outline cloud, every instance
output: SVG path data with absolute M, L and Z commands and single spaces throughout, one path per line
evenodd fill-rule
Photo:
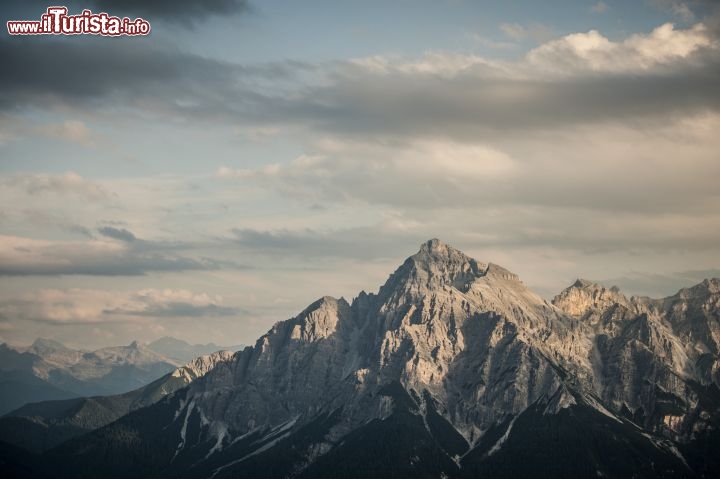
M 127 102 L 128 110 L 194 121 L 226 121 L 244 132 L 301 131 L 303 154 L 268 165 L 248 168 L 247 162 L 229 163 L 215 172 L 223 182 L 217 197 L 237 194 L 236 182 L 271 200 L 262 219 L 250 218 L 217 244 L 211 255 L 226 254 L 233 245 L 243 252 L 261 250 L 263 244 L 275 254 L 369 258 L 386 247 L 380 242 L 354 252 L 351 244 L 391 230 L 377 226 L 379 212 L 398 212 L 395 219 L 407 228 L 392 241 L 417 243 L 442 231 L 463 230 L 462 238 L 474 238 L 474 244 L 514 249 L 555 247 L 595 255 L 639 250 L 717 252 L 716 232 L 720 226 L 717 186 L 720 115 L 720 50 L 715 33 L 701 24 L 682 29 L 667 23 L 649 32 L 615 40 L 593 30 L 549 40 L 514 62 L 438 51 L 409 59 L 385 55 L 308 66 L 285 62 L 260 67 L 232 64 L 160 47 L 120 53 L 121 66 L 106 65 L 119 76 L 99 74 L 87 91 L 78 88 L 68 76 L 51 85 L 31 77 L 3 78 L 9 87 L 1 96 L 21 109 L 44 99 L 90 109 Z M 117 225 L 100 239 L 86 242 L 25 245 L 7 255 L 26 265 L 13 271 L 86 271 L 91 268 L 73 255 L 85 248 L 107 274 L 220 268 L 222 262 L 205 260 L 192 247 L 175 249 L 139 238 L 129 242 L 133 227 Z M 321 215 L 325 224 L 337 224 L 338 231 L 323 229 L 291 214 L 285 204 L 331 206 Z M 186 211 L 174 193 L 169 204 L 178 219 Z M 144 216 L 149 204 L 144 193 L 133 208 Z M 60 46 L 64 55 L 86 47 L 72 42 Z M 40 64 L 45 58 L 32 45 L 18 44 L 20 51 L 28 47 Z M 228 234 L 218 220 L 211 235 Z M 346 208 L 352 219 L 341 219 L 335 208 Z M 116 48 L 105 41 L 91 48 Z M 54 259 L 50 253 L 56 245 L 61 253 Z M 126 191 L 136 187 L 134 179 L 125 185 Z
M 128 309 L 116 308 L 102 311 L 105 315 L 110 315 L 152 317 L 159 318 L 188 317 L 192 318 L 199 317 L 217 317 L 238 315 L 247 312 L 239 308 L 219 306 L 215 304 L 201 305 L 196 305 L 180 302 L 158 305 L 149 305 L 143 309 Z
M 217 175 L 221 180 L 252 183 L 310 203 L 348 203 L 359 202 L 419 211 L 506 206 L 573 208 L 641 214 L 675 214 L 691 212 L 697 215 L 717 214 L 715 178 L 720 172 L 715 153 L 720 144 L 713 132 L 720 124 L 720 115 L 703 116 L 690 120 L 675 120 L 661 128 L 577 127 L 559 132 L 528 133 L 523 137 L 498 135 L 491 141 L 458 142 L 453 140 L 395 141 L 367 141 L 336 137 L 317 142 L 309 147 L 307 153 L 285 164 L 272 164 L 252 169 L 225 167 L 219 169 Z M 684 167 L 678 168 L 677 158 L 684 158 Z
M 6 229 L 13 220 L 26 226 L 40 229 L 44 231 L 55 230 L 70 234 L 74 236 L 79 236 L 87 238 L 92 238 L 93 234 L 90 229 L 69 219 L 64 215 L 51 212 L 45 209 L 29 208 L 23 208 L 11 214 L 5 214 L 5 217 L 0 216 L 0 221 Z
M 718 50 L 718 41 L 711 36 L 706 26 L 700 23 L 688 29 L 682 30 L 675 29 L 673 24 L 668 23 L 654 29 L 649 35 L 633 35 L 620 42 L 613 42 L 595 30 L 584 33 L 575 33 L 547 43 L 529 52 L 527 57 L 530 63 L 542 70 L 565 74 L 580 71 L 611 72 L 639 72 L 670 64 L 686 58 L 703 49 Z
M 252 142 L 259 143 L 263 143 L 277 136 L 281 133 L 280 128 L 269 126 L 267 127 L 238 127 L 236 130 L 237 135 L 243 137 Z
M 79 13 L 84 9 L 90 9 L 96 13 L 104 12 L 119 17 L 128 16 L 132 18 L 141 17 L 148 21 L 162 21 L 179 24 L 186 26 L 192 26 L 211 17 L 247 14 L 253 10 L 248 0 L 104 0 L 67 0 L 62 4 L 66 6 L 71 14 Z M 44 13 L 49 4 L 39 0 L 5 0 L 3 7 L 19 8 L 36 13 Z
M 149 21 L 156 19 L 161 19 L 189 24 L 195 23 L 209 16 L 223 16 L 250 12 L 250 6 L 248 1 L 244 0 L 154 0 L 150 1 L 144 0 L 90 0 L 90 4 L 97 9 L 116 15 L 121 12 L 125 12 L 140 16 Z
M 69 195 L 95 202 L 115 202 L 117 194 L 109 190 L 100 183 L 87 179 L 73 172 L 68 172 L 60 175 L 25 173 L 5 176 L 0 179 L 0 183 L 6 190 L 23 190 L 26 194 L 35 196 L 48 194 L 63 195 Z
M 129 299 L 128 304 L 104 310 L 103 314 L 115 316 L 132 316 L 169 318 L 174 317 L 204 317 L 231 316 L 240 314 L 242 310 L 235 307 L 221 306 L 223 299 L 220 295 L 210 295 L 206 293 L 196 293 L 186 290 L 178 290 L 166 289 L 162 290 L 146 289 L 133 294 Z
M 647 0 L 647 3 L 661 10 L 670 12 L 686 21 L 691 21 L 696 17 L 690 8 L 687 3 L 675 0 Z
M 667 116 L 720 109 L 720 95 L 716 86 L 720 76 L 720 46 L 713 32 L 702 24 L 681 30 L 667 23 L 646 34 L 635 34 L 616 42 L 595 31 L 573 34 L 545 42 L 517 61 L 497 61 L 473 55 L 431 51 L 414 61 L 381 55 L 352 60 L 311 65 L 291 61 L 251 66 L 228 63 L 148 43 L 132 48 L 124 42 L 57 40 L 12 38 L 0 40 L 0 59 L 10 73 L 0 78 L 0 108 L 59 107 L 72 109 L 101 109 L 120 104 L 133 106 L 135 113 L 199 121 L 233 122 L 239 128 L 264 133 L 287 127 L 341 134 L 397 136 L 450 136 L 461 139 L 495 136 L 498 131 L 509 132 L 607 122 L 653 121 Z
M 370 144 L 358 141 L 327 140 L 316 145 L 318 151 L 311 155 L 303 155 L 288 164 L 271 164 L 255 169 L 236 169 L 221 166 L 216 175 L 221 179 L 237 179 L 277 189 L 284 193 L 309 199 L 313 201 L 324 200 L 338 201 L 357 199 L 388 204 L 421 207 L 445 206 L 475 187 L 470 184 L 479 185 L 508 178 L 517 168 L 516 162 L 506 154 L 489 146 L 441 141 L 417 141 L 407 144 Z M 419 185 L 431 185 L 428 187 L 412 188 Z
M 519 43 L 512 41 L 498 41 L 480 34 L 476 33 L 469 33 L 467 36 L 479 45 L 483 47 L 495 50 L 508 50 L 515 49 L 519 47 Z
M 0 276 L 74 275 L 127 276 L 143 275 L 149 272 L 172 271 L 214 270 L 224 266 L 241 267 L 230 262 L 221 262 L 206 258 L 193 258 L 173 253 L 174 245 L 141 241 L 129 241 L 125 238 L 120 241 L 109 241 L 93 239 L 84 241 L 57 241 L 39 240 L 5 235 L 0 237 Z M 114 230 L 110 235 L 123 236 L 122 230 Z
M 501 23 L 498 28 L 508 37 L 517 42 L 525 39 L 529 37 L 535 41 L 539 42 L 546 41 L 555 36 L 553 30 L 549 27 L 538 23 L 534 23 L 528 26 L 524 26 L 517 23 Z
M 375 225 L 358 227 L 317 230 L 313 229 L 291 230 L 287 229 L 269 230 L 259 230 L 247 228 L 237 228 L 232 231 L 234 237 L 230 239 L 243 249 L 257 254 L 289 256 L 300 258 L 341 258 L 355 260 L 376 260 L 382 258 L 400 258 L 407 253 L 407 245 L 419 244 L 427 238 L 416 232 L 403 230 L 396 218 Z
M 76 107 L 78 102 L 87 107 L 97 108 L 104 104 L 122 102 L 130 104 L 157 96 L 175 103 L 194 96 L 194 92 L 219 82 L 223 84 L 232 83 L 232 75 L 242 69 L 216 61 L 168 48 L 159 48 L 156 43 L 142 38 L 134 39 L 139 45 L 94 38 L 45 39 L 0 38 L 0 60 L 8 67 L 0 79 L 0 107 L 7 110 L 29 105 L 46 106 L 63 105 Z
M 270 116 L 324 132 L 362 137 L 450 137 L 464 141 L 489 139 L 515 132 L 524 135 L 530 132 L 612 122 L 616 124 L 663 123 L 667 118 L 720 110 L 720 93 L 715 86 L 720 79 L 720 47 L 716 38 L 701 24 L 682 30 L 666 24 L 645 35 L 633 35 L 620 42 L 612 41 L 595 31 L 570 35 L 546 43 L 532 50 L 519 62 L 492 61 L 475 55 L 433 52 L 415 60 L 401 60 L 380 56 L 358 59 L 346 65 L 336 66 L 335 72 L 324 84 L 311 86 L 290 98 L 266 98 L 265 107 Z
M 98 232 L 102 235 L 111 238 L 127 242 L 131 242 L 137 239 L 134 234 L 126 229 L 122 228 L 118 228 L 107 226 L 98 228 Z
M 609 7 L 608 6 L 605 2 L 601 1 L 600 1 L 590 7 L 590 12 L 593 13 L 603 13 L 607 11 Z
M 73 120 L 68 120 L 62 123 L 46 125 L 38 127 L 34 131 L 40 135 L 80 144 L 84 146 L 94 146 L 94 135 L 84 122 Z
M 0 319 L 6 322 L 16 323 L 18 321 L 42 321 L 62 323 L 91 323 L 100 321 L 103 306 L 111 302 L 116 295 L 110 292 L 95 291 L 78 289 L 62 290 L 52 289 L 18 295 L 11 297 L 6 296 L 0 300 Z
M 561 254 L 580 254 L 586 259 L 611 254 L 634 255 L 651 255 L 665 253 L 711 254 L 719 250 L 715 237 L 720 223 L 720 214 L 687 217 L 683 215 L 651 215 L 589 210 L 570 206 L 475 204 L 463 203 L 454 208 L 427 210 L 419 209 L 400 212 L 378 223 L 358 227 L 314 229 L 305 228 L 264 230 L 245 228 L 233 229 L 234 239 L 241 250 L 254 254 L 276 254 L 300 258 L 337 257 L 362 260 L 395 257 L 400 258 L 408 248 L 442 232 L 453 234 L 446 240 L 473 247 L 506 252 L 551 249 Z
M 73 181 L 65 182 L 65 175 L 17 174 L 0 179 L 0 222 L 3 232 L 3 242 L 0 246 L 0 275 L 65 275 L 134 276 L 157 272 L 235 270 L 248 268 L 237 261 L 237 256 L 218 249 L 212 237 L 227 228 L 224 217 L 225 206 L 242 205 L 246 197 L 217 190 L 217 183 L 214 179 L 189 181 L 175 176 L 139 177 L 94 181 L 72 177 Z M 188 228 L 188 224 L 202 225 L 197 228 Z M 97 191 L 114 193 L 101 196 Z
M 720 228 L 720 199 L 715 180 L 720 173 L 716 152 L 720 147 L 720 140 L 715 133 L 720 126 L 720 114 L 670 120 L 661 127 L 601 125 L 505 137 L 499 133 L 491 143 L 477 140 L 469 143 L 448 140 L 420 141 L 364 140 L 334 137 L 309 145 L 307 153 L 285 164 L 273 164 L 255 168 L 220 167 L 217 180 L 229 184 L 260 186 L 304 203 L 339 206 L 358 211 L 366 209 L 397 212 L 385 225 L 343 230 L 304 229 L 298 226 L 287 229 L 238 227 L 234 232 L 240 245 L 255 251 L 270 251 L 291 255 L 311 257 L 321 255 L 371 258 L 372 251 L 396 251 L 390 246 L 374 244 L 375 238 L 388 235 L 395 244 L 412 244 L 445 232 L 454 232 L 454 239 L 478 247 L 517 251 L 544 248 L 596 257 L 611 254 L 658 254 L 676 252 L 707 254 L 718 252 L 717 233 Z M 363 242 L 356 252 L 351 245 Z M 391 235 L 390 224 L 399 227 Z
M 501 23 L 499 26 L 500 29 L 504 34 L 517 41 L 520 40 L 526 36 L 525 28 L 516 23 Z
M 133 322 L 140 321 L 144 318 L 191 318 L 233 316 L 240 314 L 240 309 L 222 305 L 223 300 L 222 296 L 177 289 L 147 289 L 135 292 L 82 289 L 46 289 L 10 297 L 0 297 L 0 318 L 3 322 L 34 321 L 61 324 L 85 324 L 115 322 Z

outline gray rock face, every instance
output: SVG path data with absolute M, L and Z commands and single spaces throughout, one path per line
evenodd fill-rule
M 608 289 L 588 281 L 578 281 L 555 298 L 553 302 L 558 308 L 580 320 L 587 336 L 594 338 L 589 354 L 593 362 L 595 392 L 619 414 L 623 410 L 648 430 L 682 441 L 688 441 L 695 434 L 710 426 L 708 419 L 714 411 L 701 404 L 700 398 L 720 385 L 718 353 L 720 316 L 720 288 L 717 278 L 680 291 L 676 295 L 660 300 L 638 297 L 626 298 L 616 288 Z
M 255 456 L 324 414 L 341 411 L 341 415 L 321 441 L 308 445 L 298 471 L 338 445 L 347 435 L 375 419 L 389 418 L 395 408 L 393 396 L 383 393 L 390 385 L 400 385 L 418 406 L 410 408 L 428 424 L 430 414 L 439 414 L 472 448 L 503 424 L 509 435 L 513 419 L 530 410 L 552 415 L 580 403 L 625 426 L 628 417 L 649 432 L 682 442 L 705 429 L 719 404 L 702 400 L 711 388 L 718 388 L 718 280 L 711 280 L 662 300 L 624 297 L 618 290 L 579 280 L 549 303 L 528 289 L 516 275 L 497 265 L 479 262 L 436 240 L 430 240 L 400 266 L 375 295 L 362 292 L 351 302 L 324 296 L 294 318 L 276 324 L 252 346 L 236 353 L 230 361 L 223 361 L 176 396 L 172 427 L 180 430 L 174 458 L 202 456 L 196 466 L 248 436 L 261 435 L 257 449 L 243 457 Z M 192 441 L 187 438 L 188 424 L 201 424 Z M 216 473 L 229 466 L 218 459 Z M 489 454 L 503 446 L 501 438 Z M 677 453 L 667 444 L 664 450 Z

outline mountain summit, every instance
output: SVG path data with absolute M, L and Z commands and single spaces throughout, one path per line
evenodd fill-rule
M 478 261 L 435 239 L 426 242 L 391 275 L 377 294 L 362 293 L 350 303 L 327 296 L 316 301 L 296 317 L 277 323 L 253 345 L 235 354 L 232 359 L 151 406 L 134 411 L 114 423 L 44 454 L 43 458 L 58 474 L 76 477 L 341 477 L 710 477 L 720 469 L 710 450 L 717 450 L 720 398 L 718 367 L 718 288 L 712 282 L 665 299 L 627 298 L 618 291 L 579 280 L 550 303 L 528 289 L 515 274 L 499 266 Z
M 378 296 L 388 301 L 391 297 L 396 301 L 406 295 L 410 301 L 417 300 L 427 294 L 449 288 L 465 289 L 474 279 L 485 275 L 487 271 L 487 264 L 480 263 L 461 252 L 435 239 L 422 244 L 420 250 L 414 255 L 408 258 L 390 277 L 380 290 Z

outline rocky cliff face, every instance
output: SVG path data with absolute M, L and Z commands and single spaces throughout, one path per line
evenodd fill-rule
M 588 353 L 593 363 L 595 392 L 618 413 L 624 414 L 651 431 L 682 441 L 690 440 L 696 434 L 712 426 L 708 419 L 714 411 L 703 400 L 703 396 L 713 395 L 720 384 L 718 373 L 718 355 L 720 315 L 718 305 L 720 298 L 718 279 L 712 279 L 661 300 L 633 297 L 628 299 L 615 288 L 607 289 L 591 282 L 580 280 L 565 290 L 552 301 L 554 305 L 580 321 L 588 336 L 592 338 L 592 346 Z
M 250 477 L 260 471 L 269 477 L 331 477 L 338 474 L 338 464 L 359 460 L 357 448 L 385 457 L 386 449 L 373 449 L 390 435 L 397 437 L 386 460 L 390 469 L 428 477 L 482 474 L 525 474 L 524 469 L 509 469 L 504 455 L 523 444 L 539 448 L 523 467 L 540 468 L 558 474 L 625 475 L 683 477 L 697 473 L 695 467 L 708 468 L 701 453 L 688 461 L 677 448 L 715 429 L 718 405 L 718 285 L 715 279 L 667 299 L 627 298 L 618 291 L 579 280 L 550 303 L 531 292 L 514 274 L 497 265 L 481 263 L 434 239 L 400 265 L 377 294 L 360 293 L 354 301 L 322 297 L 295 318 L 278 323 L 255 343 L 189 386 L 146 410 L 137 411 L 82 443 L 68 445 L 60 453 L 74 455 L 80 464 L 101 451 L 120 450 L 146 458 L 147 451 L 121 439 L 129 433 L 154 442 L 153 467 L 120 472 L 151 476 Z M 567 451 L 565 469 L 550 463 L 558 451 Z M 595 442 L 588 442 L 581 428 L 596 428 Z M 548 435 L 541 444 L 532 442 L 531 434 Z M 346 471 L 350 477 L 371 477 L 357 471 Z M 157 423 L 151 427 L 142 418 L 145 413 Z M 603 460 L 604 448 L 617 460 Z

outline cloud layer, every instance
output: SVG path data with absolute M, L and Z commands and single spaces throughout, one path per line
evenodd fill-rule
M 0 39 L 0 59 L 9 73 L 1 79 L 0 107 L 7 109 L 31 106 L 99 107 L 123 102 L 148 113 L 237 122 L 269 125 L 301 123 L 332 132 L 357 135 L 450 136 L 463 140 L 486 137 L 505 130 L 523 131 L 611 121 L 637 121 L 718 109 L 720 96 L 715 86 L 720 79 L 720 43 L 710 30 L 701 23 L 684 30 L 665 23 L 648 34 L 634 34 L 617 43 L 594 31 L 569 35 L 543 43 L 517 62 L 490 60 L 472 55 L 435 52 L 413 62 L 380 56 L 316 65 L 287 62 L 249 66 L 228 63 L 149 44 L 139 48 L 126 42 Z
M 131 235 L 115 229 L 112 234 L 117 241 L 94 239 L 82 241 L 51 241 L 9 236 L 0 236 L 0 276 L 74 275 L 129 276 L 143 275 L 149 272 L 192 271 L 219 269 L 221 262 L 205 258 L 196 259 L 171 253 L 174 245 L 127 241 Z
M 228 316 L 237 316 L 242 313 L 240 309 L 222 305 L 223 300 L 221 296 L 182 290 L 166 289 L 162 290 L 148 289 L 135 292 L 122 292 L 101 290 L 79 289 L 60 290 L 56 289 L 47 289 L 12 297 L 5 296 L 0 299 L 0 321 L 11 321 L 24 320 L 51 323 L 79 323 L 88 324 L 114 322 L 136 322 L 144 318 L 194 318 Z
M 693 26 L 666 24 L 621 38 L 593 29 L 557 36 L 550 27 L 506 22 L 494 28 L 514 42 L 516 57 L 499 59 L 473 53 L 436 50 L 413 56 L 383 53 L 358 58 L 309 62 L 289 60 L 247 64 L 209 56 L 203 44 L 190 51 L 153 39 L 0 38 L 0 62 L 8 68 L 0 78 L 0 140 L 9 152 L 32 148 L 32 141 L 47 141 L 86 168 L 78 174 L 48 167 L 46 173 L 23 172 L 18 164 L 0 179 L 0 281 L 17 292 L 0 300 L 1 327 L 76 324 L 122 324 L 126 336 L 149 325 L 160 331 L 180 317 L 191 332 L 200 317 L 217 326 L 215 341 L 227 332 L 252 330 L 231 320 L 238 315 L 252 318 L 255 334 L 271 322 L 292 315 L 321 294 L 350 295 L 377 285 L 424 240 L 438 236 L 480 259 L 503 264 L 548 297 L 580 276 L 614 278 L 631 292 L 669 294 L 667 289 L 717 271 L 720 194 L 718 190 L 720 138 L 720 42 L 711 20 L 696 20 Z M 199 2 L 115 2 L 95 0 L 94 7 L 157 15 L 182 26 Z M 123 178 L 98 166 L 107 153 L 108 132 L 125 135 L 121 141 L 142 151 L 142 160 L 123 164 Z M 247 11 L 246 2 L 209 2 L 211 15 Z M 596 20 L 616 12 L 600 1 L 586 14 Z M 682 16 L 682 2 L 656 2 Z M 258 269 L 246 275 L 247 262 Z M 518 48 L 534 43 L 524 54 Z

